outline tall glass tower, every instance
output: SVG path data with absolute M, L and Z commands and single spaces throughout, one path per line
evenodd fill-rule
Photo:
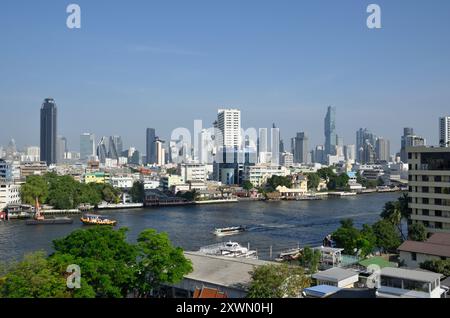
M 335 119 L 336 117 L 336 108 L 331 106 L 329 106 L 327 112 L 324 123 L 325 141 L 325 155 L 334 155 L 335 153 L 336 148 L 335 148 L 337 140 L 336 129 Z
M 51 98 L 46 98 L 41 106 L 40 117 L 40 155 L 41 161 L 47 162 L 47 165 L 54 164 L 57 162 L 57 109 L 55 101 Z
M 156 146 L 155 141 L 156 137 L 156 133 L 154 128 L 147 128 L 146 133 L 146 163 L 149 164 L 155 164 L 157 160 L 156 155 Z

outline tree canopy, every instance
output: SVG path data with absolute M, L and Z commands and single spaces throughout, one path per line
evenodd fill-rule
M 249 298 L 296 298 L 305 288 L 309 287 L 311 283 L 311 279 L 305 275 L 303 268 L 296 266 L 290 266 L 285 264 L 277 265 L 270 265 L 258 266 L 251 274 L 252 278 L 247 296 Z

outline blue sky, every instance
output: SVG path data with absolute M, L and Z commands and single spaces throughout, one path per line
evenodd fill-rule
M 125 145 L 144 149 L 146 127 L 156 127 L 158 135 L 166 139 L 175 127 L 192 128 L 194 119 L 202 119 L 208 128 L 220 107 L 241 108 L 244 127 L 270 127 L 273 121 L 280 127 L 286 143 L 298 130 L 310 134 L 311 145 L 323 143 L 323 119 L 328 105 L 337 106 L 337 131 L 348 144 L 355 143 L 355 131 L 362 126 L 381 136 L 391 139 L 392 152 L 397 151 L 403 126 L 412 126 L 432 144 L 437 142 L 437 118 L 450 112 L 450 0 L 417 1 L 343 0 L 284 0 L 276 1 L 248 0 L 80 1 L 45 0 L 39 1 L 5 0 L 0 2 L 0 119 L 0 144 L 6 145 L 10 138 L 15 138 L 19 146 L 39 144 L 39 109 L 43 99 L 52 96 L 59 106 L 59 134 L 66 136 L 71 150 L 79 150 L 79 134 L 86 131 L 101 135 L 122 134 Z M 82 30 L 69 30 L 66 26 L 66 6 L 72 2 L 80 5 L 82 10 Z M 382 30 L 369 30 L 366 26 L 366 9 L 369 3 L 378 3 L 382 9 Z

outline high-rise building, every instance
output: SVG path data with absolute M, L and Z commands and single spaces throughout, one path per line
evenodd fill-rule
M 425 146 L 426 144 L 426 139 L 420 136 L 415 135 L 414 132 L 413 128 L 406 127 L 408 128 L 404 128 L 404 133 L 401 139 L 401 149 L 400 153 L 401 161 L 405 163 L 408 161 L 406 148 L 408 147 Z
M 377 139 L 376 144 L 375 150 L 376 152 L 376 156 L 377 160 L 382 161 L 389 162 L 390 160 L 390 141 L 387 139 L 381 137 Z
M 122 140 L 120 136 L 111 136 L 109 139 L 109 145 L 108 154 L 108 158 L 115 159 L 113 160 L 117 160 L 121 154 L 123 150 L 123 145 Z
M 376 155 L 374 146 L 367 140 L 366 141 L 362 148 L 360 148 L 359 153 L 359 158 L 360 158 L 359 162 L 363 164 L 373 164 L 375 163 Z
M 363 153 L 367 143 L 371 145 L 373 149 L 375 149 L 377 137 L 366 128 L 360 128 L 356 133 L 356 141 L 357 161 L 362 163 L 365 159 L 361 157 L 362 152 Z
M 156 154 L 155 143 L 156 133 L 154 128 L 147 128 L 146 133 L 146 164 L 155 164 L 156 162 Z
M 335 155 L 335 147 L 337 143 L 336 124 L 336 108 L 331 106 L 329 106 L 327 112 L 324 123 L 325 141 L 325 156 L 330 155 Z
M 320 163 L 322 164 L 326 162 L 325 148 L 324 145 L 317 145 L 314 151 L 314 157 L 311 159 L 316 163 Z
M 91 157 L 95 156 L 95 135 L 90 133 L 83 133 L 80 137 L 80 159 L 84 161 L 88 161 Z
M 309 140 L 307 136 L 304 132 L 298 132 L 295 138 L 295 144 L 294 161 L 297 163 L 308 163 L 308 157 L 309 149 L 308 140 Z
M 216 123 L 216 127 L 221 133 L 218 139 L 218 145 L 226 148 L 233 149 L 240 148 L 241 144 L 241 114 L 240 110 L 236 109 L 219 109 Z
M 356 146 L 353 144 L 349 145 L 345 145 L 344 148 L 344 157 L 347 162 L 349 162 L 354 163 L 356 160 Z
M 441 147 L 450 147 L 450 116 L 445 116 L 447 117 L 443 117 L 439 118 L 439 142 Z
M 67 139 L 66 138 L 62 136 L 58 136 L 57 139 L 57 163 L 61 163 L 64 161 L 65 157 L 65 156 L 68 151 Z
M 422 223 L 426 228 L 428 233 L 445 232 L 450 233 L 450 193 L 449 188 L 445 186 L 450 183 L 450 147 L 441 148 L 435 147 L 416 146 L 414 147 L 407 147 L 409 188 L 408 196 L 411 213 L 409 223 Z
M 41 106 L 40 117 L 40 138 L 41 160 L 47 163 L 46 165 L 55 164 L 57 160 L 57 109 L 55 101 L 50 98 L 46 98 Z
M 101 163 L 105 163 L 108 156 L 108 150 L 107 152 L 108 146 L 108 141 L 107 137 L 102 137 L 97 147 L 97 154 L 98 158 Z
M 156 138 L 155 142 L 156 156 L 156 160 L 155 164 L 158 166 L 163 166 L 165 163 L 165 156 L 164 141 L 163 141 L 158 138 Z

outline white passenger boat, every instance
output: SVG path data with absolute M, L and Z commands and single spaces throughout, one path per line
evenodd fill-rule
M 238 243 L 229 241 L 231 242 L 221 243 L 207 246 L 200 248 L 200 252 L 207 255 L 212 255 L 229 257 L 238 258 L 252 258 L 256 259 L 258 258 L 256 250 L 250 250 L 249 248 L 243 247 Z
M 214 233 L 215 235 L 220 237 L 224 236 L 235 235 L 240 233 L 246 231 L 246 228 L 242 226 L 239 226 L 235 227 L 219 228 L 215 229 Z

